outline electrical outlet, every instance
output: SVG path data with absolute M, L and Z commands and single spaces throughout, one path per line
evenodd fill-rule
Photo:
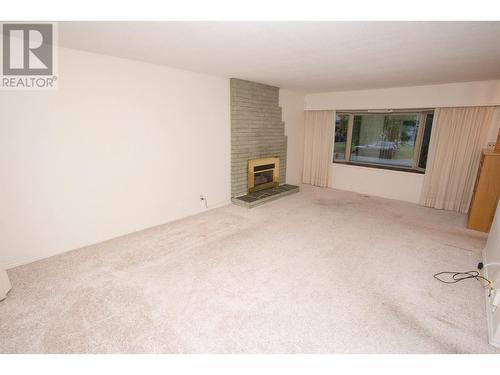
M 200 195 L 200 201 L 204 202 L 205 206 L 205 208 L 208 208 L 208 203 L 207 199 L 203 193 L 201 194 Z
M 487 145 L 487 149 L 491 151 L 493 151 L 495 147 L 496 142 L 488 142 Z

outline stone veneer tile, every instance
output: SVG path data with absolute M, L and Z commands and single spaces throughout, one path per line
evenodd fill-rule
M 251 159 L 269 157 L 280 157 L 280 184 L 284 184 L 286 180 L 286 162 L 287 142 L 281 108 L 279 104 L 279 88 L 254 82 L 232 78 L 230 82 L 231 102 L 231 196 L 235 197 L 247 194 L 247 162 Z

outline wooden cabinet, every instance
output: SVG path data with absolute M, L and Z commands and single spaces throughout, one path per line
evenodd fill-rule
M 492 151 L 483 151 L 479 167 L 468 216 L 468 228 L 484 232 L 488 232 L 492 223 L 500 193 L 500 152 Z

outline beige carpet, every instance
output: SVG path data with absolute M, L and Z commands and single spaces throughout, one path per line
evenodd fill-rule
M 488 353 L 497 351 L 487 344 L 484 291 L 474 279 L 455 285 L 442 285 L 431 276 L 440 270 L 474 270 L 485 242 L 485 235 L 463 229 L 465 216 L 405 203 L 332 190 L 303 186 L 301 192 L 250 210 L 232 205 L 10 270 L 13 289 L 7 299 L 0 303 L 0 351 L 4 353 L 374 353 Z

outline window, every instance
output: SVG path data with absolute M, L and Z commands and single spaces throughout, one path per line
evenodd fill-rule
M 345 160 L 345 152 L 347 137 L 348 127 L 349 115 L 340 114 L 336 116 L 335 132 L 334 149 L 334 160 Z
M 371 113 L 367 112 L 355 113 L 338 113 L 336 117 L 334 150 L 333 161 L 347 162 L 354 164 L 379 166 L 391 169 L 424 171 L 425 169 L 433 117 L 433 112 L 428 111 L 422 112 L 407 112 L 400 111 L 392 113 Z
M 425 171 L 430 138 L 432 128 L 433 118 L 433 113 L 427 113 L 426 116 L 425 129 L 423 133 L 423 137 L 422 141 L 418 167 L 424 169 Z

